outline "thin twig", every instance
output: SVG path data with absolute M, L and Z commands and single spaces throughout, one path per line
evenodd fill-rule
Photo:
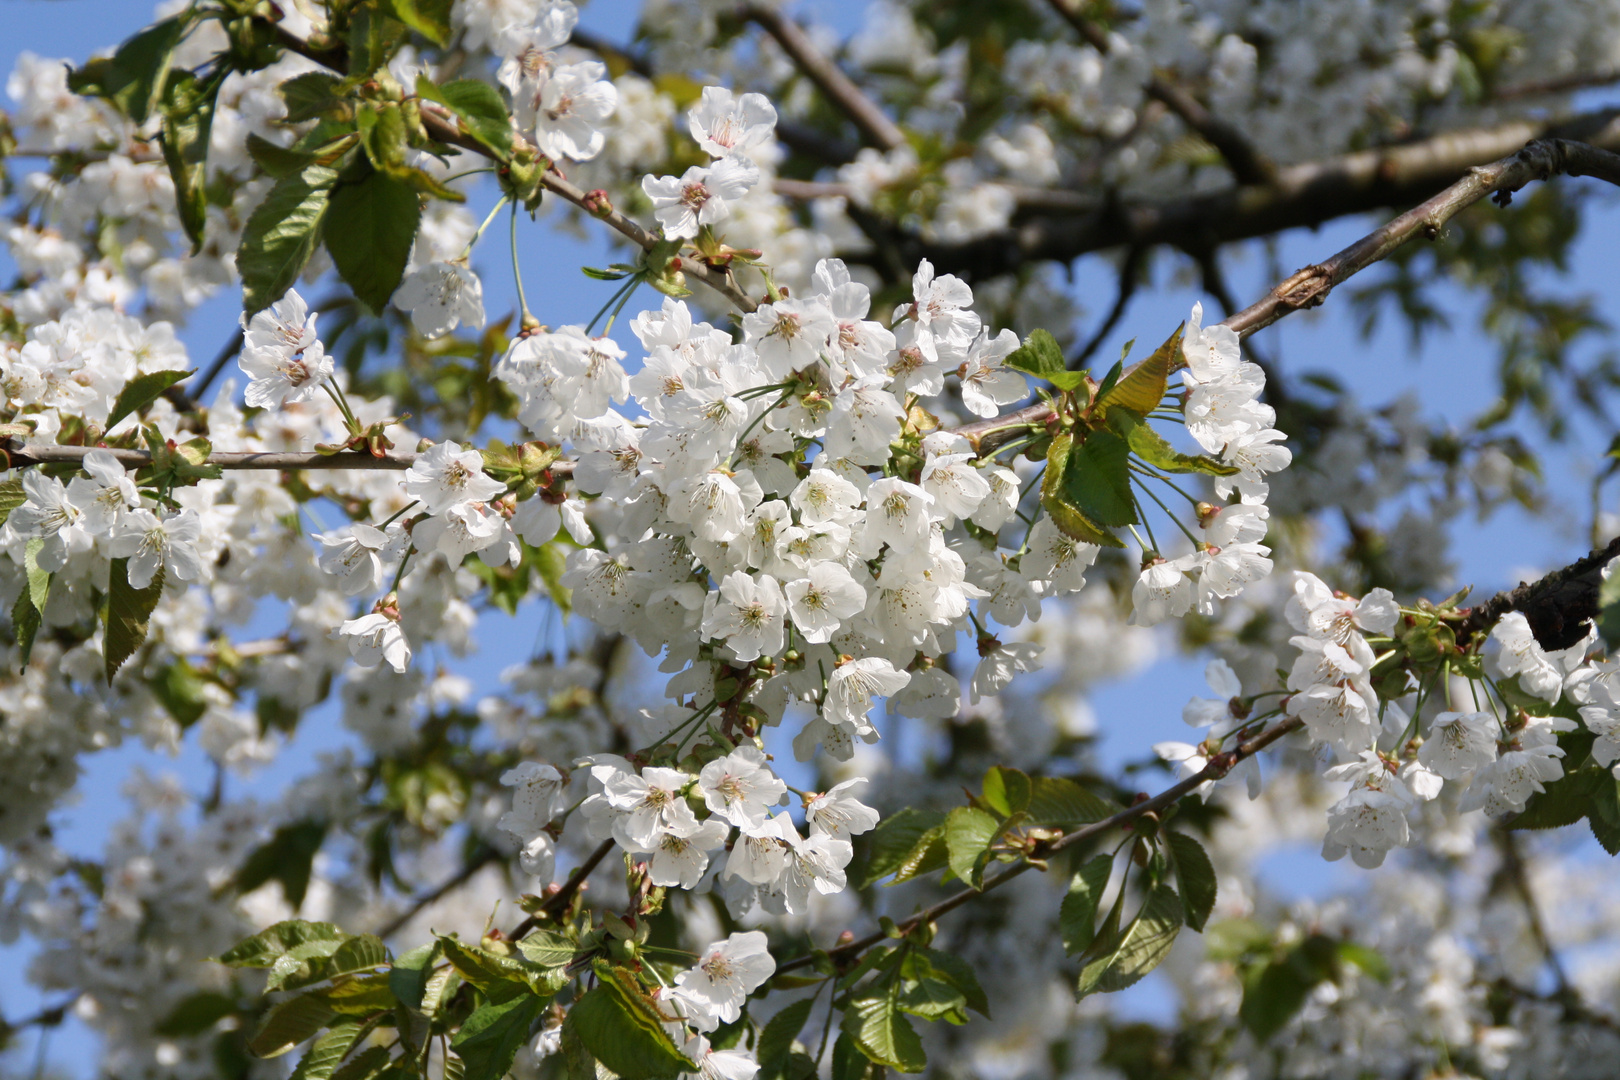
M 1143 85 L 1146 95 L 1163 103 L 1190 128 L 1218 151 L 1240 184 L 1266 185 L 1276 178 L 1276 168 L 1239 129 L 1211 114 L 1207 108 L 1183 88 L 1163 76 L 1155 74 Z M 1050 7 L 1104 58 L 1112 51 L 1113 43 L 1106 31 L 1085 16 L 1075 0 L 1049 0 Z
M 411 901 L 408 907 L 375 931 L 377 937 L 386 939 L 396 933 L 424 909 L 465 884 L 487 865 L 497 860 L 499 853 L 493 848 L 483 844 L 465 863 L 457 873 Z
M 821 54 L 798 24 L 773 8 L 755 4 L 746 4 L 738 9 L 738 17 L 755 23 L 777 42 L 799 70 L 851 121 L 867 140 L 886 151 L 897 149 L 906 143 L 905 134 L 833 61 Z
M 526 918 L 509 935 L 510 940 L 519 941 L 538 925 L 541 915 L 554 916 L 564 910 L 584 884 L 585 880 L 611 852 L 616 844 L 610 839 L 602 842 L 573 872 L 556 893 L 546 899 L 537 913 Z
M 1499 205 L 1506 205 L 1512 194 L 1534 180 L 1546 180 L 1558 174 L 1596 177 L 1620 186 L 1620 155 L 1591 145 L 1559 139 L 1533 141 L 1515 153 L 1486 165 L 1471 168 L 1465 177 L 1418 206 L 1398 216 L 1325 261 L 1300 270 L 1270 291 L 1263 299 L 1220 323 L 1245 338 L 1295 311 L 1320 305 L 1336 286 L 1418 236 L 1434 239 L 1457 213 L 1491 195 Z M 1052 418 L 1050 406 L 1038 404 L 995 418 L 966 424 L 956 429 L 983 455 Z
M 1142 264 L 1146 253 L 1145 249 L 1133 246 L 1127 252 L 1118 274 L 1119 284 L 1116 300 L 1107 317 L 1081 349 L 1067 362 L 1069 369 L 1080 369 L 1087 363 L 1123 318 L 1138 288 Z
M 1215 756 L 1196 774 L 1103 820 L 1080 827 L 1045 845 L 1038 854 L 1041 858 L 1073 846 L 1147 814 L 1167 807 L 1206 782 L 1224 777 L 1241 761 L 1252 756 L 1303 725 L 1299 718 L 1293 717 L 1282 721 L 1229 751 Z M 981 889 L 966 888 L 897 923 L 898 935 L 879 931 L 828 950 L 837 965 L 844 966 L 872 947 L 895 936 L 903 936 L 919 926 L 924 925 L 982 895 L 998 888 L 1033 868 L 1035 864 L 1026 860 L 1014 864 L 985 880 Z M 811 965 L 816 961 L 813 953 L 783 962 L 776 970 L 783 972 Z

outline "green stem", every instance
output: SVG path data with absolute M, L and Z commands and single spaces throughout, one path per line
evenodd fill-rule
M 420 505 L 419 500 L 414 500 L 392 515 L 380 525 L 378 527 L 380 531 L 385 531 L 389 526 L 416 506 Z
M 1173 522 L 1194 545 L 1195 549 L 1200 542 L 1170 509 L 1144 484 L 1138 482 L 1137 486 L 1165 512 Z
M 467 259 L 470 255 L 474 247 L 500 210 L 509 200 L 509 196 L 503 195 L 497 202 L 465 246 L 460 258 Z M 492 168 L 488 170 L 475 170 L 473 172 L 494 171 Z
M 589 336 L 597 321 L 618 301 L 634 288 L 639 279 L 639 275 L 631 275 L 623 284 L 619 286 L 585 327 L 585 333 Z
M 518 215 L 518 205 L 514 200 L 512 207 L 510 226 L 510 251 L 515 283 L 520 303 L 522 324 L 525 328 L 537 324 L 527 304 L 519 263 L 517 239 Z

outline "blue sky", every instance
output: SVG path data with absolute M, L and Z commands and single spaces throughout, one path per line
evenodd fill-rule
M 1481 411 L 1494 395 L 1494 349 L 1460 316 L 1455 333 L 1432 336 L 1420 353 L 1412 353 L 1402 329 L 1390 323 L 1372 340 L 1361 339 L 1344 305 L 1331 301 L 1322 311 L 1293 317 L 1255 339 L 1290 375 L 1312 370 L 1332 372 L 1370 405 L 1383 404 L 1411 388 L 1421 393 L 1425 415 L 1461 423 Z M 1587 430 L 1570 446 L 1551 450 L 1545 460 L 1549 488 L 1565 509 L 1535 520 L 1509 509 L 1481 527 L 1470 519 L 1456 523 L 1452 550 L 1460 580 L 1488 591 L 1516 582 L 1518 571 L 1561 564 L 1585 551 L 1586 479 L 1607 445 L 1609 434 Z M 149 8 L 131 0 L 0 0 L 0 67 L 7 71 L 21 51 L 80 59 L 127 36 L 147 21 Z M 1092 700 L 1102 728 L 1103 760 L 1114 763 L 1142 757 L 1153 740 L 1182 737 L 1181 704 L 1203 691 L 1202 658 L 1166 658 L 1134 678 L 1101 688 Z M 605 264 L 619 257 L 599 231 L 580 241 L 531 227 L 522 243 L 524 275 L 539 318 L 549 324 L 584 321 L 612 291 L 612 284 L 588 280 L 572 267 Z M 74 852 L 95 857 L 108 825 L 125 813 L 118 786 L 134 765 L 178 772 L 193 789 L 204 790 L 212 775 L 193 740 L 177 761 L 128 747 L 87 760 L 82 801 L 58 813 L 62 842 Z M 1620 285 L 1612 272 L 1612 253 L 1620 239 L 1620 214 L 1612 197 L 1605 197 L 1576 248 L 1571 279 L 1599 295 L 1600 314 L 1620 323 Z M 1130 337 L 1156 341 L 1185 316 L 1198 293 L 1182 281 L 1161 281 L 1156 289 L 1143 289 L 1129 317 L 1098 355 L 1110 356 Z M 292 752 L 247 784 L 232 780 L 232 791 L 272 797 L 322 749 L 346 743 L 349 736 L 334 722 L 306 723 Z M 481 686 L 490 686 L 501 668 L 528 655 L 536 632 L 494 615 L 481 626 L 482 652 L 459 667 Z M 1356 219 L 1285 235 L 1278 245 L 1277 262 L 1287 270 L 1321 259 L 1366 232 L 1366 222 Z M 195 362 L 206 362 L 233 330 L 240 297 L 233 290 L 204 305 L 181 331 Z M 1319 891 L 1353 878 L 1356 872 L 1327 867 L 1312 853 L 1268 860 L 1267 877 L 1293 891 Z M 21 979 L 25 946 L 0 949 L 0 1015 L 16 1018 L 37 1009 L 40 1000 Z M 1101 259 L 1078 266 L 1072 290 L 1091 318 L 1100 317 L 1114 300 L 1114 274 Z M 581 24 L 614 41 L 628 39 L 635 0 L 597 0 L 583 7 Z M 1271 285 L 1261 258 L 1229 259 L 1232 290 L 1246 302 Z M 485 247 L 486 286 L 492 315 L 512 307 L 515 296 L 494 247 Z M 66 1028 L 48 1057 L 73 1073 L 86 1073 L 94 1059 L 87 1041 Z M 824 0 L 807 6 L 846 32 L 854 27 L 858 5 Z M 630 315 L 658 298 L 645 290 L 621 318 L 615 334 L 635 357 L 637 346 L 626 330 Z M 486 210 L 496 197 L 488 188 L 474 197 L 474 211 Z M 1150 995 L 1137 999 L 1149 1015 L 1156 1008 Z M 25 1039 L 19 1052 L 33 1053 L 32 1039 Z M 1589 104 L 1608 103 L 1600 93 Z

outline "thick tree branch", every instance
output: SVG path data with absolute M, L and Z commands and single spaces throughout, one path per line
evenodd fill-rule
M 1219 152 L 1238 181 L 1243 184 L 1267 184 L 1275 178 L 1276 166 L 1257 150 L 1247 137 L 1236 127 L 1216 117 L 1185 89 L 1160 75 L 1153 75 L 1143 87 L 1146 95 L 1163 103 L 1191 129 Z M 1107 57 L 1112 50 L 1113 43 L 1106 31 L 1085 16 L 1076 0 L 1048 0 L 1050 7 L 1102 56 Z
M 222 470 L 317 470 L 322 471 L 360 469 L 402 471 L 410 468 L 419 456 L 414 453 L 390 453 L 380 457 L 362 451 L 346 451 L 328 455 L 314 452 L 258 451 L 219 451 L 208 455 L 205 463 L 219 466 Z M 109 453 L 127 468 L 138 469 L 152 464 L 151 454 L 145 450 L 61 445 L 27 446 L 14 438 L 2 449 L 11 468 L 50 464 L 79 463 L 91 452 L 99 449 Z M 561 476 L 571 475 L 574 467 L 573 461 L 559 460 L 550 465 L 551 474 Z
M 1466 176 L 1470 169 L 1514 153 L 1529 142 L 1545 138 L 1572 139 L 1605 149 L 1620 150 L 1620 110 L 1606 110 L 1559 122 L 1516 121 L 1493 128 L 1456 131 L 1405 145 L 1365 151 L 1279 169 L 1275 183 L 1261 186 L 1240 186 L 1206 195 L 1147 202 L 1105 201 L 1080 192 L 1056 190 L 1020 194 L 1021 211 L 1011 227 L 962 243 L 929 242 L 910 235 L 895 236 L 909 262 L 928 258 L 939 272 L 980 280 L 1011 272 L 1031 261 L 1053 260 L 1067 263 L 1087 253 L 1127 245 L 1178 245 L 1191 235 L 1217 245 L 1273 234 L 1291 228 L 1317 226 L 1339 217 L 1420 202 Z
M 1039 854 L 1043 858 L 1169 806 L 1204 783 L 1224 777 L 1241 761 L 1254 755 L 1302 726 L 1303 721 L 1296 717 L 1281 721 L 1228 752 L 1216 756 L 1198 773 L 1105 819 L 1080 827 L 1051 842 Z M 1021 861 L 986 879 L 981 889 L 966 888 L 896 923 L 899 934 L 903 935 L 1005 884 L 1036 866 L 1030 861 Z M 891 935 L 879 931 L 827 950 L 839 965 L 847 964 L 872 947 L 890 939 Z M 814 953 L 786 961 L 777 967 L 779 973 L 814 964 Z
M 773 8 L 762 5 L 746 4 L 738 9 L 739 17 L 755 23 L 777 42 L 798 68 L 861 132 L 864 138 L 886 152 L 906 144 L 905 134 L 834 62 L 820 53 L 799 25 Z
M 1272 289 L 1263 299 L 1221 322 L 1244 338 L 1297 310 L 1320 305 L 1338 284 L 1383 258 L 1415 237 L 1437 238 L 1444 225 L 1459 212 L 1490 195 L 1504 207 L 1515 192 L 1534 180 L 1545 180 L 1561 173 L 1599 178 L 1620 186 L 1620 155 L 1589 144 L 1560 139 L 1542 139 L 1490 164 L 1472 167 L 1462 179 L 1416 207 L 1400 215 L 1323 262 L 1302 269 Z M 1044 426 L 1052 415 L 1048 405 L 1038 404 L 993 419 L 969 423 L 957 429 L 983 456 L 1033 427 Z M 1610 124 L 1611 135 L 1620 140 L 1620 124 Z
M 1467 647 L 1479 633 L 1487 632 L 1504 615 L 1517 610 L 1525 615 L 1534 636 L 1544 649 L 1568 648 L 1586 635 L 1586 622 L 1599 614 L 1599 591 L 1602 581 L 1601 572 L 1610 561 L 1620 556 L 1620 535 L 1600 549 L 1595 549 L 1586 556 L 1533 582 L 1524 583 L 1511 590 L 1501 592 L 1480 604 L 1463 610 L 1467 613 L 1455 629 L 1458 646 Z

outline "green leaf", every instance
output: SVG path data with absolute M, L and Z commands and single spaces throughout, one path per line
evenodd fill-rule
M 250 156 L 268 176 L 278 180 L 295 175 L 316 162 L 318 155 L 313 151 L 281 146 L 250 132 L 246 141 L 246 148 Z
M 451 32 L 450 13 L 452 0 L 383 0 L 382 7 L 391 16 L 437 45 L 443 47 L 449 42 Z
M 962 994 L 967 1007 L 989 1018 L 990 1008 L 987 996 L 980 985 L 970 964 L 960 956 L 932 948 L 918 947 L 915 952 L 926 959 L 936 974 L 943 977 Z
M 549 968 L 564 967 L 571 963 L 579 953 L 578 946 L 561 935 L 547 930 L 536 930 L 518 943 L 518 947 L 523 956 L 532 963 Z
M 388 1068 L 392 1060 L 390 1049 L 386 1046 L 374 1045 L 366 1048 L 336 1069 L 332 1075 L 332 1080 L 368 1080 L 383 1074 Z M 394 1076 L 388 1080 L 397 1080 Z
M 195 370 L 161 370 L 137 376 L 121 389 L 106 420 L 105 430 L 110 430 L 126 417 L 150 405 L 170 387 L 194 374 Z
M 260 1058 L 272 1058 L 285 1054 L 312 1036 L 337 1016 L 336 1012 L 327 1004 L 319 993 L 300 995 L 279 1003 L 272 1008 L 248 1043 L 249 1050 Z
M 390 988 L 397 999 L 411 1009 L 420 1010 L 427 985 L 432 969 L 440 954 L 440 946 L 435 942 L 408 951 L 394 960 L 389 973 Z
M 760 1067 L 756 1080 L 776 1080 L 784 1076 L 789 1055 L 794 1041 L 808 1019 L 815 1002 L 813 997 L 799 1000 L 786 1006 L 767 1022 L 761 1032 L 756 1047 L 756 1058 Z
M 465 1065 L 465 1080 L 498 1080 L 508 1072 L 519 1048 L 528 1040 L 530 1030 L 547 1004 L 547 999 L 527 994 L 521 994 L 507 1000 L 483 1005 L 470 1014 L 450 1044 Z
M 313 860 L 318 853 L 328 831 L 328 822 L 308 819 L 280 825 L 270 839 L 253 850 L 238 870 L 233 883 L 239 893 L 250 892 L 272 880 L 280 882 L 286 903 L 295 911 L 301 906 L 311 876 Z
M 1355 966 L 1368 976 L 1382 983 L 1387 983 L 1391 978 L 1393 973 L 1388 962 L 1380 952 L 1367 946 L 1352 941 L 1340 941 L 1335 946 L 1340 959 Z
M 1258 1040 L 1263 1042 L 1282 1029 L 1303 1005 L 1309 993 L 1320 979 L 1309 978 L 1286 960 L 1277 960 L 1253 970 L 1245 980 L 1239 1018 Z
M 1131 490 L 1129 466 L 1130 448 L 1124 439 L 1109 429 L 1099 429 L 1088 434 L 1083 442 L 1072 447 L 1065 469 L 1061 493 L 1063 500 L 1086 516 L 1088 520 L 1110 527 L 1134 524 L 1139 520 Z
M 184 730 L 196 723 L 207 711 L 206 683 L 184 658 L 179 658 L 164 668 L 158 677 L 148 682 L 153 693 Z
M 336 1024 L 318 1037 L 293 1072 L 291 1080 L 329 1080 L 335 1070 L 370 1026 L 364 1020 L 348 1019 Z
M 1506 823 L 1508 829 L 1546 829 L 1563 827 L 1577 822 L 1588 815 L 1591 805 L 1590 793 L 1582 781 L 1581 773 L 1571 773 L 1546 785 L 1544 791 L 1535 794 L 1526 802 L 1525 809 Z
M 68 73 L 68 86 L 76 92 L 104 97 L 114 102 L 137 126 L 144 123 L 156 107 L 176 49 L 190 24 L 190 11 L 148 26 L 123 42 L 112 57 L 91 62 Z
M 416 85 L 417 94 L 421 97 L 438 103 L 449 109 L 460 121 L 462 129 L 489 148 L 501 161 L 511 156 L 512 126 L 510 117 L 498 91 L 488 84 L 474 79 L 458 79 L 438 87 L 425 76 L 419 76 Z
M 203 991 L 184 997 L 152 1031 L 159 1036 L 170 1038 L 196 1036 L 213 1028 L 218 1021 L 237 1011 L 237 1001 L 234 997 L 211 991 Z
M 1028 809 L 1032 791 L 1032 785 L 1029 777 L 1019 770 L 1001 766 L 994 766 L 988 770 L 983 781 L 982 798 L 995 812 L 1004 818 Z
M 1116 992 L 1133 985 L 1159 965 L 1168 954 L 1182 924 L 1182 903 L 1174 888 L 1161 884 L 1152 889 L 1138 914 L 1115 941 L 1106 942 L 1100 955 L 1085 965 L 1079 979 L 1077 996 L 1082 998 L 1094 992 Z
M 1105 413 L 1116 407 L 1128 409 L 1140 416 L 1145 416 L 1159 405 L 1165 394 L 1169 375 L 1180 363 L 1183 327 L 1179 327 L 1152 355 L 1135 366 L 1105 392 L 1099 392 L 1097 408 Z
M 280 179 L 247 221 L 235 262 L 243 281 L 245 313 L 252 315 L 280 299 L 297 278 L 313 254 L 338 173 L 315 163 L 295 174 Z
M 313 942 L 341 942 L 349 936 L 333 924 L 312 922 L 301 920 L 288 920 L 274 924 L 257 934 L 242 941 L 216 958 L 216 962 L 232 967 L 261 968 L 270 967 L 277 960 L 297 947 Z
M 1124 543 L 1072 504 L 1063 493 L 1073 444 L 1072 435 L 1065 433 L 1054 438 L 1048 451 L 1047 465 L 1042 479 L 1042 505 L 1048 515 L 1064 534 L 1074 539 L 1104 547 L 1124 548 Z
M 1113 860 L 1112 855 L 1105 853 L 1090 859 L 1075 872 L 1060 906 L 1059 923 L 1060 935 L 1067 955 L 1074 956 L 1084 953 L 1094 943 L 1096 915 L 1111 876 Z
M 845 1010 L 841 1030 L 870 1061 L 903 1072 L 919 1072 L 926 1066 L 926 1056 L 921 1041 L 911 1023 L 899 1010 L 897 987 L 892 984 L 881 988 L 879 993 L 853 999 Z
M 1085 371 L 1068 371 L 1061 349 L 1051 334 L 1043 329 L 1035 329 L 1026 337 L 1022 346 L 1007 357 L 1003 365 L 1042 379 L 1063 390 L 1074 390 L 1085 380 Z
M 128 558 L 112 559 L 109 577 L 109 589 L 105 622 L 104 645 L 106 679 L 109 686 L 120 668 L 147 638 L 150 617 L 162 594 L 165 572 L 164 567 L 160 565 L 146 589 L 137 590 L 129 584 L 127 573 Z
M 363 974 L 339 977 L 325 993 L 328 1004 L 338 1013 L 351 1016 L 368 1017 L 399 1010 L 400 1003 L 391 990 L 388 972 L 369 971 Z
M 20 653 L 19 670 L 26 668 L 37 633 L 42 624 L 42 612 L 47 600 L 53 575 L 38 567 L 37 559 L 45 540 L 36 538 L 25 543 L 25 557 L 26 587 L 20 592 L 12 613 L 14 634 Z
M 876 881 L 899 870 L 926 835 L 945 821 L 945 813 L 937 811 L 928 811 L 907 807 L 883 819 L 870 836 L 867 860 L 860 872 L 851 876 L 857 889 L 864 889 Z
M 325 116 L 340 114 L 350 106 L 340 94 L 340 79 L 328 72 L 310 71 L 281 82 L 276 90 L 286 104 L 285 122 L 295 124 Z
M 11 511 L 22 505 L 28 500 L 20 479 L 14 479 L 0 482 L 0 525 L 8 518 Z
M 374 313 L 382 313 L 403 276 L 421 217 L 420 199 L 410 185 L 383 172 L 372 171 L 357 183 L 344 183 L 333 190 L 321 234 L 339 274 Z
M 421 1001 L 420 1010 L 426 1017 L 435 1018 L 448 1006 L 463 983 L 460 973 L 449 966 L 432 971 L 427 981 Z
M 1103 821 L 1118 812 L 1120 808 L 1094 794 L 1075 781 L 1067 778 L 1039 777 L 1033 779 L 1027 811 L 1029 825 L 1066 828 Z
M 831 1080 L 866 1080 L 874 1067 L 847 1032 L 841 1032 L 834 1043 L 831 1056 Z
M 897 1007 L 903 1012 L 928 1020 L 945 1019 L 954 1023 L 962 1023 L 966 1021 L 965 1009 L 966 1003 L 964 995 L 949 981 L 931 978 L 922 978 L 904 985 L 896 1001 Z
M 558 967 L 543 968 L 518 958 L 503 956 L 482 949 L 469 946 L 452 937 L 441 937 L 439 941 L 445 957 L 466 981 L 488 994 L 497 995 L 508 992 L 514 985 L 542 995 L 553 993 L 566 981 Z
M 588 992 L 573 1005 L 565 1020 L 577 1033 L 586 1050 L 602 1065 L 625 1080 L 647 1080 L 694 1071 L 694 1065 L 681 1054 L 657 1020 L 656 1015 L 628 1005 L 623 988 L 610 980 Z
M 1605 821 L 1597 815 L 1593 815 L 1588 818 L 1588 825 L 1594 837 L 1609 855 L 1614 856 L 1620 853 L 1620 827 L 1611 822 Z
M 1110 427 L 1127 441 L 1130 450 L 1145 461 L 1167 472 L 1180 473 L 1198 473 L 1217 476 L 1235 475 L 1239 470 L 1207 455 L 1190 455 L 1179 452 L 1143 419 L 1129 410 L 1116 408 L 1108 411 L 1107 420 Z
M 949 813 L 943 828 L 949 866 L 956 875 L 975 888 L 982 887 L 984 870 L 988 862 L 990 846 L 1000 834 L 1000 824 L 994 816 L 987 812 L 973 807 L 958 807 Z
M 350 67 L 349 74 L 351 78 L 367 78 L 387 64 L 400 44 L 407 38 L 408 31 L 403 23 L 366 4 L 352 9 L 349 40 Z
M 217 94 L 224 81 L 223 73 L 201 81 L 189 72 L 177 71 L 170 74 L 164 93 L 161 132 L 162 149 L 175 191 L 177 214 L 192 244 L 191 253 L 195 255 L 202 249 L 207 219 L 207 157 Z M 110 420 L 105 428 L 114 426 Z
M 1166 832 L 1165 838 L 1174 864 L 1178 889 L 1182 899 L 1185 923 L 1193 930 L 1201 933 L 1213 908 L 1217 895 L 1217 881 L 1214 868 L 1205 850 L 1191 835 L 1178 832 Z
M 401 107 L 396 103 L 375 103 L 365 102 L 357 111 L 358 128 L 363 146 L 372 164 L 377 170 L 394 175 L 405 169 L 405 158 L 408 147 L 408 135 Z

